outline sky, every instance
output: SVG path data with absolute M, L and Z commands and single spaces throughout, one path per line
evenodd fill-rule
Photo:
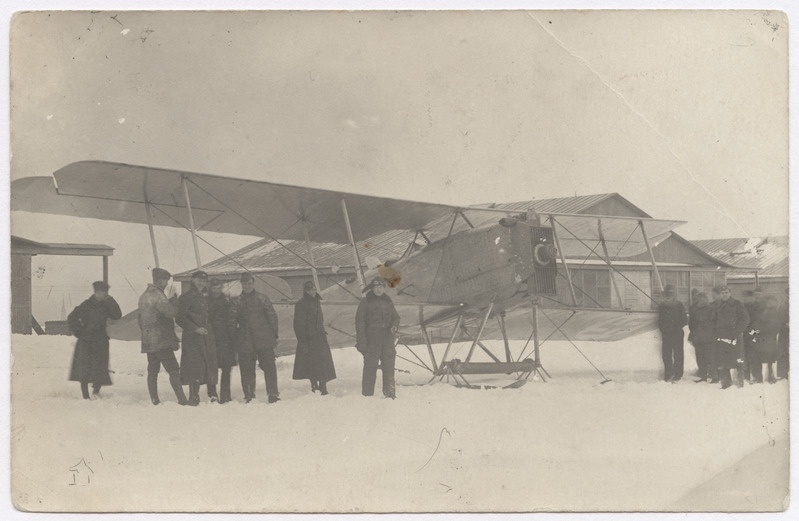
M 787 21 L 782 13 L 757 11 L 645 12 L 618 11 L 153 13 L 154 12 L 46 12 L 17 14 L 11 25 L 11 178 L 46 175 L 75 160 L 98 159 L 424 201 L 463 204 L 617 192 L 656 218 L 687 220 L 677 232 L 690 239 L 788 234 L 788 98 Z M 38 241 L 103 242 L 118 249 L 111 263 L 112 285 L 135 296 L 142 288 L 152 263 L 146 226 L 19 214 L 12 216 L 12 232 Z M 39 306 L 60 307 L 64 295 L 83 296 L 79 289 L 64 293 L 65 279 L 78 288 L 97 278 L 83 263 L 37 259 L 46 270 L 34 283 Z M 185 231 L 157 229 L 163 253 L 175 272 L 192 267 L 191 241 Z M 208 240 L 228 253 L 255 238 L 205 235 Z M 201 245 L 204 262 L 219 256 L 209 246 Z

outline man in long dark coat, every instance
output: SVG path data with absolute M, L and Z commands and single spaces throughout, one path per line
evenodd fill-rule
M 672 285 L 666 285 L 663 290 L 663 300 L 659 306 L 659 327 L 662 338 L 662 357 L 664 365 L 664 380 L 674 382 L 682 379 L 684 367 L 684 327 L 688 321 L 683 304 L 674 297 L 674 291 Z
M 178 304 L 178 311 L 176 315 L 176 322 L 182 329 L 181 380 L 184 385 L 189 385 L 189 405 L 195 406 L 200 403 L 199 390 L 201 385 L 207 385 L 207 393 L 212 402 L 218 401 L 216 386 L 218 375 L 215 342 L 209 316 L 209 304 L 205 292 L 208 276 L 204 271 L 197 271 L 192 274 L 190 288 L 179 297 Z
M 696 303 L 691 307 L 689 317 L 689 334 L 688 339 L 694 346 L 698 368 L 698 378 L 697 382 L 703 382 L 709 380 L 717 379 L 717 369 L 712 369 L 711 351 L 714 340 L 713 335 L 713 324 L 712 320 L 713 312 L 713 308 L 709 302 L 706 293 L 698 292 L 696 299 Z
M 731 369 L 737 368 L 736 386 L 743 387 L 744 380 L 744 357 L 743 334 L 749 324 L 749 316 L 742 302 L 733 298 L 727 286 L 722 286 L 719 291 L 720 297 L 718 303 L 714 308 L 714 313 L 713 317 L 716 359 L 719 369 L 719 374 L 722 389 L 726 389 L 732 385 Z
M 177 297 L 167 298 L 164 291 L 172 275 L 166 270 L 159 268 L 152 269 L 153 283 L 149 285 L 138 301 L 139 315 L 138 319 L 141 332 L 141 351 L 147 355 L 148 364 L 147 369 L 148 374 L 147 379 L 148 389 L 152 403 L 157 406 L 160 402 L 157 383 L 158 374 L 162 364 L 169 375 L 169 380 L 178 400 L 181 405 L 188 405 L 181 383 L 180 374 L 180 368 L 174 353 L 179 347 L 179 342 L 175 330 L 174 318 L 176 314 Z
M 744 333 L 744 368 L 743 372 L 745 380 L 750 381 L 752 377 L 751 366 L 754 364 L 753 359 L 755 348 L 755 335 L 750 332 L 754 329 L 752 324 L 759 320 L 759 314 L 763 311 L 764 305 L 762 289 L 758 287 L 753 290 L 744 291 L 743 302 L 749 316 L 750 323 Z
M 789 335 L 790 318 L 789 303 L 789 288 L 785 288 L 785 300 L 780 304 L 780 315 L 782 319 L 782 326 L 778 338 L 778 345 L 779 349 L 777 365 L 777 378 L 788 378 L 789 372 L 789 350 L 790 346 Z
M 235 311 L 238 327 L 238 337 L 237 344 L 242 384 L 246 404 L 255 399 L 256 375 L 255 366 L 257 361 L 264 374 L 266 389 L 269 403 L 278 402 L 279 396 L 275 356 L 278 334 L 278 317 L 268 296 L 256 291 L 254 278 L 249 272 L 241 275 L 242 293 L 236 302 Z
M 312 392 L 319 390 L 323 396 L 328 394 L 326 383 L 336 378 L 335 369 L 324 325 L 323 315 L 319 296 L 312 281 L 307 281 L 303 288 L 303 297 L 296 303 L 293 324 L 297 342 L 293 375 L 294 380 L 310 379 Z
M 221 280 L 215 279 L 209 283 L 209 315 L 216 346 L 217 364 L 222 373 L 219 380 L 220 385 L 219 402 L 221 404 L 231 401 L 231 368 L 237 364 L 237 360 L 235 348 L 233 341 L 236 335 L 236 322 L 231 302 L 227 295 L 223 291 L 223 284 Z
M 362 394 L 366 396 L 373 396 L 378 365 L 382 368 L 384 397 L 396 398 L 396 393 L 394 373 L 396 355 L 395 338 L 400 322 L 400 318 L 389 296 L 385 294 L 385 283 L 383 279 L 378 277 L 368 287 L 366 296 L 360 301 L 356 314 L 356 347 L 364 357 L 364 365 L 362 379 Z
M 90 398 L 88 386 L 91 382 L 93 388 L 93 396 L 98 397 L 102 386 L 112 385 L 108 370 L 109 362 L 109 339 L 106 329 L 108 319 L 121 319 L 121 310 L 115 299 L 108 294 L 109 286 L 105 281 L 98 281 L 93 283 L 94 294 L 74 309 L 67 317 L 71 332 L 78 338 L 73 357 L 69 380 L 80 382 L 82 395 L 85 400 Z
M 756 317 L 750 321 L 750 329 L 747 334 L 752 335 L 752 349 L 749 363 L 752 379 L 757 383 L 763 383 L 762 365 L 767 364 L 767 380 L 770 384 L 776 382 L 773 365 L 777 360 L 779 352 L 778 335 L 782 326 L 782 318 L 780 312 L 780 307 L 775 297 L 769 295 L 762 300 Z

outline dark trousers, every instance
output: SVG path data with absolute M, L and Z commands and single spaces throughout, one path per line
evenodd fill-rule
M 80 384 L 83 399 L 90 399 L 89 388 L 89 382 L 85 381 L 81 381 Z M 93 384 L 93 394 L 98 395 L 102 386 L 98 384 Z
M 712 352 L 713 342 L 693 342 L 698 368 L 698 377 L 703 379 L 708 378 L 712 379 L 717 377 L 716 371 L 713 367 L 714 357 Z
M 373 396 L 375 387 L 377 370 L 379 365 L 382 371 L 382 377 L 383 395 L 390 397 L 394 397 L 396 393 L 395 388 L 395 366 L 396 352 L 394 344 L 384 343 L 382 347 L 369 345 L 363 354 L 364 356 L 364 364 L 362 378 L 362 394 L 365 396 Z
M 255 397 L 256 376 L 256 360 L 259 367 L 264 373 L 267 396 L 271 397 L 275 397 L 279 396 L 277 376 L 274 351 L 273 349 L 257 349 L 249 353 L 239 353 L 239 362 L 242 387 L 245 395 L 245 399 Z
M 684 331 L 681 329 L 672 331 L 661 331 L 662 337 L 662 357 L 664 365 L 664 379 L 667 380 L 682 378 L 684 366 Z
M 157 378 L 162 364 L 169 375 L 169 380 L 179 402 L 185 404 L 186 398 L 182 386 L 180 376 L 180 369 L 173 350 L 162 350 L 159 351 L 147 353 L 148 366 L 147 367 L 148 375 L 147 379 L 148 389 L 151 399 L 155 404 L 159 403 L 157 387 Z
M 220 365 L 221 375 L 219 380 L 220 384 L 220 394 L 219 399 L 220 403 L 225 403 L 231 401 L 231 365 Z

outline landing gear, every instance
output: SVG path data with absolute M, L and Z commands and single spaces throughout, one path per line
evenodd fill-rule
M 479 326 L 475 332 L 468 330 L 463 314 L 458 315 L 447 345 L 440 363 L 436 363 L 431 340 L 426 327 L 422 326 L 423 337 L 430 357 L 430 364 L 424 363 L 412 349 L 408 348 L 420 363 L 404 359 L 418 366 L 428 369 L 433 375 L 427 384 L 451 380 L 457 387 L 478 388 L 490 388 L 494 387 L 517 388 L 525 384 L 531 376 L 544 382 L 551 377 L 541 363 L 538 333 L 538 303 L 536 298 L 532 307 L 532 331 L 523 349 L 515 360 L 512 354 L 506 328 L 504 310 L 496 313 L 494 304 L 490 303 L 481 315 Z M 493 313 L 502 336 L 504 349 L 504 361 L 491 350 L 483 341 L 483 334 Z M 472 384 L 467 377 L 473 375 L 504 375 L 514 375 L 514 382 L 504 386 Z M 459 333 L 461 337 L 472 341 L 465 360 L 448 358 L 452 347 Z M 472 358 L 478 347 L 490 358 L 491 362 L 471 362 Z M 533 357 L 522 358 L 531 340 L 533 343 Z

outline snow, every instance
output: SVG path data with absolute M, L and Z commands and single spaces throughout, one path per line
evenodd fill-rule
M 214 511 L 493 511 L 678 510 L 701 509 L 738 475 L 738 495 L 725 494 L 730 509 L 781 510 L 787 491 L 788 383 L 721 390 L 715 385 L 697 384 L 688 376 L 675 385 L 658 381 L 659 362 L 657 337 L 651 333 L 613 344 L 579 343 L 580 349 L 613 381 L 608 384 L 568 342 L 547 342 L 542 349 L 543 364 L 553 377 L 547 382 L 531 381 L 520 389 L 463 390 L 444 383 L 418 386 L 430 377 L 422 371 L 398 372 L 398 400 L 360 397 L 361 356 L 352 348 L 333 351 L 339 378 L 330 383 L 331 396 L 311 395 L 308 381 L 291 381 L 293 356 L 277 359 L 282 402 L 267 405 L 261 376 L 256 403 L 243 404 L 237 369 L 232 373 L 234 402 L 222 405 L 205 402 L 195 408 L 178 406 L 163 370 L 159 382 L 161 406 L 150 405 L 145 382 L 146 363 L 137 343 L 111 341 L 112 387 L 104 388 L 102 400 L 82 401 L 77 383 L 66 381 L 74 339 L 55 336 L 12 336 L 12 497 L 18 508 L 41 511 L 209 510 Z M 695 369 L 691 346 L 686 344 L 686 375 Z M 463 357 L 469 346 L 458 346 L 458 356 Z M 417 369 L 399 360 L 399 369 Z M 759 465 L 739 465 L 755 457 Z

